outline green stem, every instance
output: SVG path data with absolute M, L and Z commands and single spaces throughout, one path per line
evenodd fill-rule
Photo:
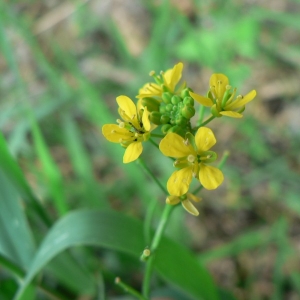
M 195 134 L 198 129 L 203 126 L 207 124 L 215 118 L 213 115 L 211 116 L 206 120 L 200 124 L 201 125 L 194 127 L 196 128 L 192 128 L 194 129 L 192 130 L 194 134 Z
M 121 281 L 121 280 L 118 276 L 115 280 L 115 284 L 116 284 L 121 287 L 124 291 L 134 296 L 138 299 L 143 300 L 148 300 L 144 297 L 137 291 L 128 285 Z
M 205 106 L 201 105 L 199 111 L 199 118 L 197 122 L 197 126 L 201 126 L 201 124 L 203 121 L 205 109 Z
M 166 135 L 158 134 L 151 133 L 151 137 L 155 137 L 164 138 L 165 136 Z
M 158 149 L 159 149 L 159 145 L 156 143 L 150 138 L 149 141 Z
M 165 188 L 157 178 L 148 167 L 145 163 L 142 158 L 139 158 L 138 160 L 138 164 L 139 162 L 141 166 L 145 169 L 152 179 L 153 179 L 163 192 L 164 194 L 168 194 L 167 190 Z
M 213 116 L 211 116 L 205 121 L 198 126 L 198 128 L 199 128 L 207 124 L 215 118 L 215 116 L 211 115 Z
M 166 227 L 171 213 L 173 210 L 175 206 L 170 205 L 166 204 L 159 223 L 152 241 L 150 248 L 150 256 L 148 260 L 146 260 L 146 266 L 144 279 L 142 288 L 143 296 L 147 299 L 149 299 L 150 289 L 150 284 L 153 268 L 154 267 L 155 253 L 158 247 Z

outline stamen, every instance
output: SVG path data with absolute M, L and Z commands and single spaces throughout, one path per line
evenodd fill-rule
M 230 90 L 232 87 L 230 85 L 226 85 L 226 90 Z
M 243 99 L 243 96 L 242 95 L 238 95 L 237 98 L 237 100 L 239 100 Z
M 155 71 L 153 70 L 149 72 L 149 76 L 151 76 L 151 77 L 155 75 Z
M 119 127 L 121 128 L 125 128 L 125 122 L 121 122 L 123 121 L 119 122 Z
M 186 146 L 190 145 L 189 144 L 189 140 L 188 139 L 184 140 L 185 147 Z

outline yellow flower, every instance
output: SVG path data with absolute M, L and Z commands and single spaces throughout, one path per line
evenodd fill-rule
M 129 163 L 137 159 L 141 154 L 143 149 L 142 142 L 149 139 L 150 133 L 155 127 L 150 124 L 149 117 L 149 112 L 146 107 L 143 108 L 139 107 L 137 108 L 133 101 L 128 97 L 123 95 L 116 98 L 119 108 L 118 112 L 123 120 L 117 119 L 118 124 L 107 124 L 102 127 L 102 132 L 105 138 L 111 142 L 119 143 L 126 148 L 123 158 L 123 163 Z
M 143 86 L 139 91 L 139 95 L 136 97 L 138 98 L 153 97 L 161 97 L 163 92 L 169 92 L 173 94 L 175 91 L 176 86 L 180 80 L 182 75 L 183 63 L 179 62 L 181 63 L 176 64 L 173 68 L 168 70 L 165 72 L 161 72 L 161 75 L 157 76 L 154 71 L 150 71 L 150 76 L 151 76 L 155 79 L 156 83 L 148 83 Z M 182 88 L 178 91 L 180 92 Z
M 190 92 L 190 96 L 195 100 L 204 106 L 211 107 L 211 113 L 216 117 L 227 116 L 235 118 L 240 118 L 244 115 L 240 114 L 244 111 L 246 104 L 254 99 L 257 91 L 253 90 L 244 96 L 240 95 L 235 98 L 236 91 L 235 87 L 232 92 L 230 87 L 228 78 L 223 74 L 213 74 L 210 79 L 210 89 L 208 93 L 208 97 L 206 97 Z
M 199 180 L 203 187 L 209 190 L 216 189 L 224 180 L 223 174 L 219 169 L 205 164 L 214 161 L 217 157 L 216 153 L 212 151 L 207 151 L 217 142 L 211 129 L 204 127 L 200 127 L 196 133 L 195 137 L 190 133 L 186 134 L 187 138 L 186 139 L 174 133 L 168 133 L 161 141 L 159 147 L 162 153 L 167 156 L 175 158 L 174 166 L 180 169 L 180 170 L 173 172 L 167 183 L 167 188 L 170 195 L 181 196 L 187 193 L 193 176 L 194 177 Z
M 185 210 L 191 214 L 198 217 L 199 213 L 198 211 L 191 201 L 198 202 L 200 202 L 202 199 L 190 193 L 188 193 L 179 197 L 177 196 L 173 196 L 171 195 L 167 197 L 166 202 L 167 203 L 171 205 L 177 205 L 180 201 L 182 205 Z

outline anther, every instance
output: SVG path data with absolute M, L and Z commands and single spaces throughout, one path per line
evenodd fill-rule
M 226 85 L 226 90 L 230 90 L 232 87 L 230 85 Z
M 243 96 L 242 95 L 238 95 L 237 98 L 239 100 L 243 98 Z
M 149 72 L 149 76 L 154 76 L 155 75 L 155 71 L 153 70 Z
M 125 122 L 122 122 L 122 120 L 119 124 L 120 129 L 121 128 L 124 128 L 125 126 Z
M 184 143 L 187 147 L 189 144 L 189 140 L 187 138 L 185 141 L 184 139 Z

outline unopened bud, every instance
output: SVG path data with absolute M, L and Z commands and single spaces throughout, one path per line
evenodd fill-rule
M 182 116 L 188 119 L 188 120 L 192 118 L 195 114 L 195 108 L 192 106 L 184 106 L 181 110 L 181 112 Z
M 162 98 L 163 102 L 167 104 L 171 103 L 172 94 L 168 92 L 164 92 L 163 94 L 162 92 Z
M 172 125 L 168 124 L 166 124 L 162 126 L 161 129 L 161 130 L 163 134 L 167 134 L 170 128 L 172 128 Z
M 159 112 L 155 111 L 151 112 L 151 113 L 149 118 L 151 122 L 157 125 L 158 125 L 162 124 L 160 122 L 161 114 Z
M 174 95 L 171 99 L 172 104 L 176 105 L 177 104 L 182 101 L 182 98 L 180 96 L 176 95 Z
M 165 124 L 169 123 L 170 119 L 170 117 L 166 115 L 162 115 L 160 120 L 161 124 Z

